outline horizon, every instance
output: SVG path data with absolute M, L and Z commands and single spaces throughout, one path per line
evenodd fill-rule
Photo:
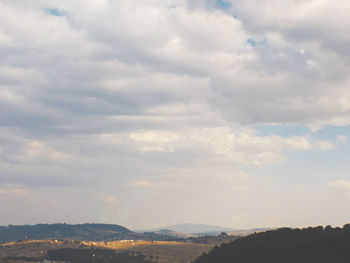
M 333 228 L 341 228 L 350 223 L 345 222 L 343 225 L 312 225 L 296 226 L 294 227 L 290 226 L 258 227 L 256 227 L 245 229 L 232 228 L 224 226 L 216 225 L 210 225 L 198 223 L 199 224 L 191 223 L 183 223 L 172 225 L 163 226 L 159 226 L 154 228 L 142 229 L 133 229 L 126 226 L 115 223 L 99 223 L 93 222 L 77 223 L 57 222 L 52 223 L 44 223 L 22 224 L 18 224 L 0 225 L 0 227 L 19 226 L 25 226 L 48 225 L 73 225 L 71 226 L 80 225 L 90 224 L 103 225 L 115 225 L 123 227 L 131 231 L 136 232 L 150 231 L 169 230 L 173 227 L 182 226 L 199 226 L 217 228 L 227 228 L 224 232 L 237 231 L 242 231 L 257 230 L 261 229 L 265 230 L 273 230 L 282 228 L 301 229 L 305 229 L 311 227 L 320 227 L 326 228 L 324 227 L 330 226 Z M 206 230 L 202 233 L 207 232 Z M 221 231 L 220 229 L 216 231 Z M 197 232 L 200 233 L 202 232 Z
M 322 225 L 342 226 L 350 217 L 350 212 L 344 209 L 350 201 L 350 57 L 349 18 L 350 2 L 342 1 L 336 4 L 329 0 L 295 1 L 282 2 L 266 0 L 250 2 L 239 0 L 117 0 L 34 0 L 0 0 L 0 147 L 0 225 L 33 224 L 39 222 L 102 222 L 121 225 L 131 229 L 152 229 L 161 225 L 170 226 L 182 222 L 196 222 L 238 229 L 315 226 Z

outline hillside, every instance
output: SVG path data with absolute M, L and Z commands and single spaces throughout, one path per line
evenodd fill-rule
M 194 262 L 195 263 L 265 263 L 341 263 L 350 262 L 350 225 L 346 225 L 342 228 L 334 228 L 327 226 L 326 228 L 320 227 L 301 229 L 297 229 L 283 228 L 251 235 L 246 237 L 242 237 L 228 244 L 223 244 L 219 247 L 216 247 L 207 254 L 205 253 Z
M 60 239 L 92 240 L 101 240 L 120 239 L 128 236 L 133 233 L 133 232 L 124 227 L 118 225 L 100 224 L 80 224 L 76 225 L 62 224 L 39 224 L 35 225 L 28 225 L 16 226 L 12 225 L 6 226 L 0 226 L 0 242 L 4 242 L 20 240 Z
M 92 241 L 101 241 L 130 239 L 141 240 L 177 241 L 183 241 L 183 238 L 169 235 L 165 233 L 136 233 L 126 228 L 119 225 L 105 224 L 80 224 L 76 225 L 62 224 L 38 224 L 36 225 L 24 225 L 16 226 L 12 225 L 6 226 L 0 226 L 0 243 L 12 241 L 25 240 L 63 239 L 81 240 Z

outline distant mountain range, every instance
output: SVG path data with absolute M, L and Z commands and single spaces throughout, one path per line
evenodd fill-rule
M 166 235 L 175 237 L 179 238 L 183 238 L 203 236 L 215 236 L 220 235 L 223 231 L 229 235 L 236 236 L 245 236 L 254 233 L 265 232 L 263 231 L 274 230 L 271 228 L 257 228 L 244 230 L 228 228 L 226 227 L 217 226 L 201 224 L 176 224 L 178 225 L 173 225 L 165 227 L 161 227 L 148 230 L 144 230 L 134 231 L 137 232 L 152 233 L 160 235 Z
M 228 232 L 235 231 L 234 229 L 218 226 L 209 225 L 201 224 L 191 224 L 187 223 L 189 224 L 180 224 L 163 227 L 155 228 L 150 230 L 146 230 L 138 231 L 136 232 L 148 232 L 161 233 L 165 233 L 175 235 L 175 234 L 188 236 L 195 235 L 216 235 L 221 233 L 222 232 Z

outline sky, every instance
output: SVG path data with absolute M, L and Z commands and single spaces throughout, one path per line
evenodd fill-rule
M 217 225 L 238 229 L 265 227 L 324 225 L 341 226 L 350 221 L 350 144 L 350 18 L 350 2 L 346 0 L 250 0 L 23 0 L 0 0 L 0 225 L 47 223 L 81 223 L 90 222 L 120 224 L 131 229 L 144 229 L 184 223 L 195 223 Z

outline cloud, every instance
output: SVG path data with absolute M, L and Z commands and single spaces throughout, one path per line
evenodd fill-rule
M 316 144 L 316 148 L 320 150 L 334 150 L 336 148 L 335 145 L 327 141 L 318 141 Z
M 35 159 L 40 158 L 46 158 L 57 161 L 66 160 L 70 158 L 70 156 L 62 152 L 59 152 L 52 149 L 48 147 L 42 143 L 34 141 L 30 141 L 25 148 L 25 158 Z
M 257 136 L 252 133 L 243 132 L 237 133 L 224 128 L 222 129 L 206 129 L 196 132 L 192 137 L 193 139 L 212 146 L 216 154 L 223 156 L 233 161 L 242 165 L 255 165 L 259 166 L 280 161 L 284 161 L 286 158 L 283 152 L 287 150 L 308 150 L 312 149 L 312 145 L 305 138 L 299 137 L 284 139 L 277 136 Z
M 347 142 L 348 141 L 348 137 L 343 135 L 337 135 L 336 137 L 337 141 L 342 142 Z
M 102 140 L 106 143 L 111 142 L 118 144 L 121 149 L 125 149 L 138 151 L 142 153 L 155 153 L 170 154 L 185 153 L 193 159 L 197 155 L 203 155 L 203 158 L 214 159 L 220 157 L 234 165 L 240 166 L 251 165 L 262 166 L 268 164 L 286 160 L 286 153 L 294 151 L 308 151 L 314 149 L 314 145 L 305 137 L 300 136 L 296 137 L 284 138 L 277 136 L 257 136 L 253 130 L 236 130 L 222 127 L 220 128 L 213 128 L 191 129 L 177 130 L 177 132 L 151 131 L 145 131 L 127 134 L 104 135 Z M 327 142 L 317 142 L 317 146 L 322 145 L 324 150 L 325 148 L 329 149 L 330 144 Z
M 210 128 L 191 128 L 166 130 L 140 130 L 95 134 L 68 135 L 37 139 L 30 138 L 6 129 L 1 130 L 0 143 L 0 162 L 2 166 L 3 174 L 0 183 L 14 183 L 34 187 L 56 187 L 99 185 L 113 184 L 118 182 L 122 183 L 133 178 L 137 181 L 144 181 L 143 175 L 146 171 L 148 178 L 154 179 L 162 174 L 184 169 L 201 166 L 211 169 L 219 164 L 223 166 L 240 168 L 250 166 L 264 167 L 269 164 L 274 164 L 287 161 L 289 154 L 307 151 L 332 149 L 332 144 L 303 136 L 291 136 L 286 138 L 275 135 L 266 136 L 257 134 L 255 130 L 244 128 L 230 128 L 224 127 Z
M 23 188 L 19 188 L 8 186 L 9 187 L 1 188 L 0 189 L 0 197 L 1 199 L 16 198 L 21 198 L 25 197 L 31 193 L 30 189 Z
M 252 58 L 245 70 L 241 70 L 239 75 L 227 74 L 225 79 L 216 78 L 212 88 L 218 93 L 213 101 L 226 115 L 232 121 L 243 123 L 277 123 L 286 122 L 311 126 L 336 125 L 345 125 L 349 123 L 347 102 L 349 81 L 345 70 L 348 66 L 349 53 L 347 48 L 335 48 L 345 44 L 348 38 L 344 29 L 334 25 L 340 25 L 345 17 L 344 10 L 349 9 L 349 4 L 344 2 L 339 6 L 334 6 L 330 1 L 288 1 L 288 5 L 282 5 L 274 1 L 261 1 L 253 8 L 252 4 L 231 1 L 234 12 L 240 19 L 246 30 L 251 33 L 251 39 L 265 39 L 264 44 L 252 50 Z M 323 19 L 329 15 L 330 10 L 336 14 L 336 19 Z M 328 33 L 335 31 L 335 35 Z
M 337 17 L 338 22 L 348 6 L 344 1 L 339 7 L 330 6 L 325 0 L 321 3 L 289 1 L 289 9 L 274 2 L 264 1 L 258 3 L 259 13 L 247 3 L 227 2 L 233 6 L 224 12 L 217 12 L 211 8 L 201 9 L 200 5 L 215 6 L 215 0 L 194 4 L 184 1 L 158 3 L 152 2 L 147 4 L 134 1 L 118 1 L 118 3 L 90 1 L 83 6 L 80 2 L 56 1 L 57 6 L 51 10 L 64 10 L 68 15 L 64 17 L 42 16 L 43 1 L 32 5 L 21 1 L 2 1 L 1 34 L 12 41 L 11 52 L 3 50 L 6 60 L 0 65 L 12 86 L 5 86 L 6 77 L 2 83 L 2 91 L 8 96 L 21 94 L 22 107 L 8 100 L 2 110 L 10 118 L 1 125 L 21 127 L 32 132 L 53 133 L 89 131 L 91 120 L 104 130 L 126 125 L 112 121 L 121 116 L 148 116 L 153 111 L 153 121 L 157 118 L 156 108 L 168 108 L 172 105 L 202 105 L 203 111 L 192 119 L 198 122 L 201 117 L 212 115 L 236 124 L 281 124 L 288 123 L 319 127 L 326 125 L 345 125 L 349 123 L 348 86 L 346 55 L 344 48 L 331 54 L 325 45 L 318 45 L 324 41 L 321 35 L 304 33 L 301 37 L 302 43 L 297 45 L 298 36 L 294 36 L 290 31 L 301 32 L 308 30 L 315 32 L 332 31 L 330 39 L 346 39 L 347 32 L 331 23 L 325 29 L 322 15 L 325 10 L 341 11 Z M 169 114 L 163 111 L 164 118 L 156 124 L 166 128 Z M 143 126 L 143 122 L 124 121 L 129 125 Z M 256 42 L 255 49 L 247 44 L 247 39 Z M 23 120 L 37 124 L 30 127 Z M 29 34 L 30 28 L 37 28 L 36 32 Z M 282 12 L 269 12 L 273 7 Z M 310 10 L 311 16 L 306 16 L 305 10 Z M 179 117 L 188 119 L 184 112 Z M 234 12 L 239 18 L 234 18 L 230 12 Z M 167 8 L 174 3 L 177 8 Z M 314 39 L 305 39 L 309 35 Z M 31 110 L 23 111 L 23 107 Z M 96 114 L 99 118 L 93 119 Z
M 328 185 L 331 189 L 345 191 L 349 191 L 350 189 L 350 181 L 344 180 L 336 180 L 338 181 L 329 182 Z
M 0 137 L 1 189 L 8 184 L 38 192 L 44 201 L 49 196 L 66 192 L 67 211 L 62 207 L 56 211 L 67 212 L 71 207 L 68 200 L 84 201 L 84 197 L 100 212 L 101 201 L 122 200 L 121 193 L 132 201 L 117 211 L 115 218 L 121 217 L 127 222 L 130 207 L 142 207 L 142 203 L 122 188 L 136 192 L 143 188 L 164 187 L 169 183 L 169 177 L 185 178 L 195 188 L 199 181 L 211 183 L 193 190 L 197 195 L 191 195 L 192 188 L 182 188 L 182 180 L 177 181 L 171 193 L 189 197 L 192 205 L 181 211 L 187 214 L 214 185 L 211 197 L 216 203 L 215 195 L 224 187 L 226 192 L 220 196 L 235 204 L 242 204 L 238 218 L 245 218 L 246 214 L 263 217 L 243 210 L 255 200 L 242 192 L 249 188 L 252 196 L 260 189 L 253 182 L 245 182 L 242 169 L 255 171 L 256 166 L 262 174 L 268 174 L 267 165 L 281 164 L 279 173 L 283 173 L 290 156 L 311 158 L 312 151 L 331 150 L 335 147 L 330 141 L 318 138 L 324 126 L 346 126 L 350 124 L 349 37 L 349 3 L 343 0 L 336 5 L 328 0 L 282 2 L 266 0 L 259 1 L 173 0 L 155 1 L 121 0 L 117 1 L 17 0 L 2 0 L 0 6 Z M 285 135 L 259 133 L 259 127 L 286 126 L 310 127 L 305 132 Z M 180 208 L 181 204 L 159 189 L 158 209 L 168 201 Z M 240 196 L 236 199 L 226 186 L 235 187 Z M 106 199 L 91 200 L 90 193 L 95 192 Z M 204 205 L 198 209 L 198 221 L 203 217 Z M 163 213 L 162 218 L 172 218 L 170 209 Z M 337 135 L 338 142 L 343 142 L 347 138 Z M 52 202 L 47 201 L 42 207 L 47 208 Z M 214 181 L 224 173 L 225 179 Z M 95 218 L 87 212 L 87 218 Z M 225 214 L 228 219 L 234 216 Z
M 132 185 L 138 187 L 148 187 L 152 185 L 153 184 L 149 181 L 139 180 L 140 181 L 136 181 L 132 182 Z
M 142 144 L 141 149 L 142 152 L 173 152 L 174 150 L 172 146 L 170 145 L 175 144 L 179 137 L 175 134 L 167 133 L 146 132 L 144 133 L 132 133 L 129 135 L 130 139 L 134 141 Z
M 13 134 L 7 134 L 3 130 L 3 133 L 0 133 L 0 157 L 9 162 L 18 163 L 35 163 L 50 162 L 54 163 L 57 162 L 59 163 L 72 161 L 74 157 L 62 151 L 59 151 L 48 145 L 46 142 L 33 140 L 17 135 Z M 11 147 L 15 147 L 15 149 L 11 150 Z
M 118 198 L 116 196 L 112 195 L 104 195 L 100 197 L 102 198 L 101 199 L 107 204 L 112 205 L 116 205 L 114 204 L 118 203 Z

